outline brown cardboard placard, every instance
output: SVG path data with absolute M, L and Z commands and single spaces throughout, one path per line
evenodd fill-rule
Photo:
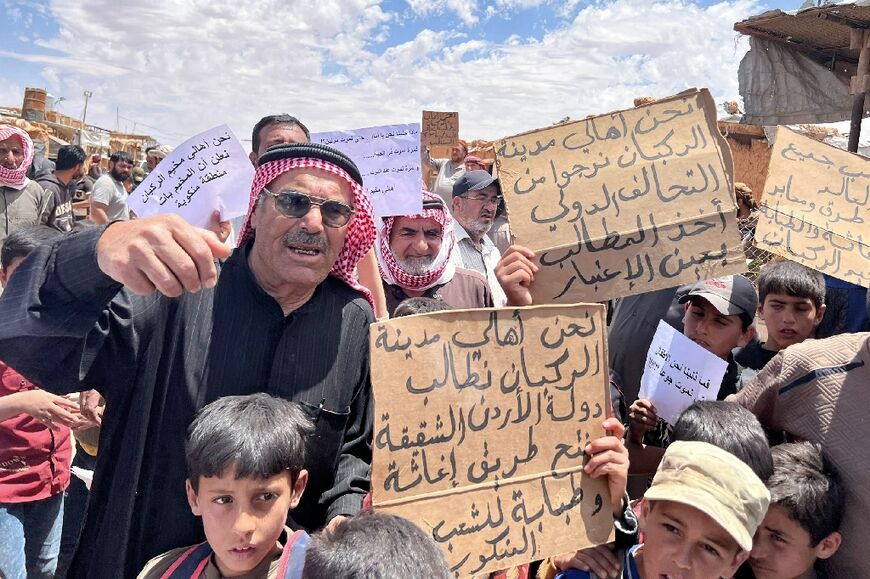
M 535 303 L 568 303 L 611 299 L 745 271 L 746 263 L 737 226 L 731 153 L 716 124 L 715 105 L 707 89 L 693 90 L 641 107 L 500 139 L 496 145 L 497 165 L 516 242 L 535 251 L 540 269 L 531 288 Z
M 758 247 L 840 279 L 870 288 L 870 170 L 870 161 L 863 157 L 808 138 L 784 127 L 777 127 L 776 133 L 754 241 Z
M 459 112 L 422 111 L 421 134 L 421 151 L 428 149 L 431 158 L 450 158 L 452 148 L 457 142 L 459 138 Z M 433 187 L 437 172 L 430 166 L 424 163 L 421 167 L 423 179 L 429 190 Z
M 423 110 L 422 113 L 421 136 L 421 147 L 423 148 L 440 145 L 451 147 L 456 144 L 459 134 L 459 116 L 458 112 L 450 112 L 428 111 Z
M 602 422 L 610 413 L 604 307 L 597 304 L 562 306 L 448 311 L 375 322 L 371 327 L 372 382 L 375 398 L 372 476 L 373 508 L 408 518 L 432 535 L 457 577 L 478 575 L 610 540 L 614 528 L 606 479 L 594 480 L 583 473 L 583 450 L 590 440 L 603 435 Z

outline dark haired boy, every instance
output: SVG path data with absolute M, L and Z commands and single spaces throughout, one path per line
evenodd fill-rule
M 186 450 L 188 476 L 186 488 L 189 505 L 194 515 L 201 517 L 207 542 L 197 545 L 173 550 L 151 560 L 139 575 L 140 579 L 164 578 L 181 579 L 200 577 L 292 578 L 301 576 L 309 536 L 303 531 L 292 532 L 285 525 L 289 511 L 297 506 L 306 486 L 309 473 L 303 468 L 306 438 L 314 431 L 312 423 L 298 404 L 262 393 L 252 395 L 223 397 L 204 407 L 190 426 Z
M 759 296 L 758 317 L 766 323 L 767 337 L 765 342 L 752 341 L 735 355 L 735 360 L 743 369 L 740 379 L 741 385 L 748 383 L 780 350 L 803 341 L 813 336 L 825 313 L 825 280 L 821 273 L 791 261 L 782 261 L 768 264 L 757 280 Z
M 432 538 L 413 523 L 403 518 L 388 514 L 365 511 L 329 531 L 323 531 L 313 536 L 308 550 L 302 579 L 340 578 L 349 579 L 424 577 L 435 579 L 447 579 L 452 577 L 444 556 Z
M 731 399 L 752 411 L 766 428 L 793 438 L 819 443 L 828 458 L 841 474 L 846 496 L 842 525 L 842 546 L 823 565 L 832 578 L 870 577 L 870 559 L 867 555 L 866 540 L 867 522 L 870 518 L 870 501 L 867 491 L 870 486 L 870 467 L 867 460 L 867 441 L 870 437 L 870 422 L 866 416 L 870 400 L 870 333 L 837 335 L 823 340 L 808 340 L 780 351 L 753 380 Z
M 717 397 L 719 401 L 736 392 L 741 371 L 731 352 L 734 348 L 747 345 L 754 335 L 753 321 L 758 304 L 757 294 L 751 282 L 745 276 L 735 275 L 698 282 L 690 291 L 678 300 L 686 306 L 683 322 L 685 336 L 728 363 Z M 665 447 L 670 437 L 664 425 L 659 422 L 655 407 L 650 400 L 638 399 L 631 406 L 629 413 L 629 441 L 636 446 L 642 444 L 646 431 L 657 430 L 649 441 Z M 630 474 L 641 474 L 635 461 Z M 630 447 L 634 458 L 639 449 Z
M 756 579 L 813 579 L 826 576 L 815 569 L 817 560 L 830 558 L 838 550 L 842 540 L 839 529 L 845 504 L 845 494 L 838 475 L 827 462 L 819 446 L 808 442 L 782 444 L 773 448 L 774 473 L 767 483 L 771 496 L 771 503 L 764 519 L 755 536 L 749 564 Z
M 452 308 L 442 299 L 423 296 L 404 299 L 396 308 L 393 314 L 393 318 L 449 310 Z

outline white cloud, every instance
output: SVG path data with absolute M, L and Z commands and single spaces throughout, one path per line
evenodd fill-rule
M 463 24 L 469 26 L 477 23 L 479 19 L 477 15 L 478 9 L 476 0 L 405 0 L 414 13 L 421 16 L 439 15 L 452 12 L 461 20 Z
M 83 90 L 92 91 L 87 120 L 114 129 L 118 106 L 121 116 L 161 129 L 152 131 L 157 137 L 174 142 L 227 121 L 240 138 L 248 137 L 255 120 L 268 113 L 287 112 L 297 115 L 315 131 L 414 121 L 422 108 L 460 111 L 462 134 L 467 137 L 496 138 L 549 124 L 568 115 L 574 118 L 630 107 L 635 96 L 666 96 L 693 86 L 707 86 L 717 98 L 737 98 L 737 67 L 746 45 L 736 40 L 733 24 L 759 9 L 754 0 L 727 0 L 706 8 L 679 0 L 616 0 L 600 2 L 577 11 L 538 40 L 513 35 L 502 43 L 492 43 L 473 31 L 459 32 L 449 27 L 419 30 L 411 40 L 383 50 L 375 45 L 414 21 L 385 11 L 377 0 L 266 0 L 243 2 L 232 0 L 152 0 L 118 9 L 112 0 L 57 0 L 50 6 L 60 33 L 39 43 L 55 56 L 0 52 L 0 59 L 17 58 L 41 68 L 41 79 L 54 94 L 66 97 L 65 111 L 81 111 Z M 423 15 L 464 8 L 462 20 L 475 21 L 486 8 L 474 2 L 407 0 L 409 6 Z M 540 3 L 533 0 L 496 0 L 488 5 L 512 10 Z M 0 71 L 0 86 L 10 84 Z

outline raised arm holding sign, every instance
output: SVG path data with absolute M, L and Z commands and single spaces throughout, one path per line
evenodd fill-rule
M 162 160 L 148 176 L 130 195 L 128 202 L 131 209 L 140 217 L 162 214 L 177 214 L 193 225 L 200 227 L 210 227 L 214 211 L 220 211 L 220 219 L 225 220 L 243 215 L 247 212 L 249 192 L 254 174 L 254 170 L 241 144 L 225 124 L 191 138 L 183 143 Z
M 746 266 L 737 228 L 730 151 L 715 127 L 715 106 L 707 90 L 694 90 L 647 106 L 505 138 L 496 144 L 498 172 L 511 217 L 511 228 L 517 243 L 535 252 L 538 269 L 530 289 L 535 303 L 568 303 L 580 301 L 600 301 L 744 271 Z

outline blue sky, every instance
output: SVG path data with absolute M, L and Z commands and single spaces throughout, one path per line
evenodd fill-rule
M 543 126 L 568 116 L 575 118 L 631 106 L 634 96 L 665 96 L 693 86 L 708 86 L 718 100 L 737 99 L 736 69 L 747 45 L 732 29 L 733 23 L 770 7 L 751 0 L 689 2 L 678 0 L 605 0 L 598 2 L 531 0 L 302 0 L 296 1 L 156 0 L 119 7 L 113 0 L 50 1 L 0 0 L 0 10 L 9 17 L 0 19 L 0 104 L 19 105 L 26 86 L 46 87 L 52 95 L 65 97 L 57 109 L 72 116 L 81 116 L 84 89 L 92 92 L 87 121 L 113 129 L 144 131 L 169 144 L 226 121 L 242 137 L 260 116 L 278 111 L 295 114 L 317 131 L 415 121 L 421 109 L 459 110 L 463 137 L 496 138 Z M 777 7 L 794 10 L 798 1 Z

